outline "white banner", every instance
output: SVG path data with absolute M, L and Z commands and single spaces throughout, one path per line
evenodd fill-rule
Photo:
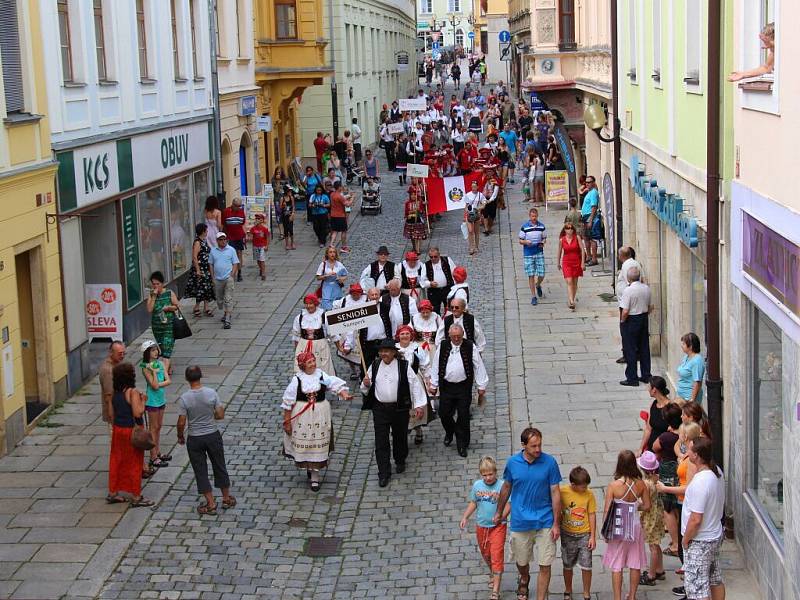
M 408 99 L 408 98 L 403 99 L 399 99 L 399 108 L 401 112 L 416 111 L 424 111 L 427 109 L 427 105 L 426 98 L 422 97 Z
M 402 134 L 404 131 L 404 126 L 402 122 L 398 123 L 391 123 L 387 125 L 387 130 L 389 134 Z
M 444 186 L 445 198 L 447 206 L 447 211 L 456 210 L 464 210 L 465 206 L 464 198 L 466 194 L 465 185 L 463 176 L 457 176 L 453 177 L 444 177 Z
M 406 175 L 410 177 L 427 178 L 429 175 L 429 166 L 422 164 L 415 164 L 411 163 L 407 165 Z
M 358 329 L 360 329 L 374 325 L 379 325 L 382 323 L 377 302 L 369 302 L 353 307 L 329 310 L 325 312 L 328 334 L 333 335 L 340 335 Z
M 168 128 L 133 137 L 131 141 L 132 161 L 135 187 L 146 184 L 206 163 L 212 160 L 209 143 L 209 126 L 207 121 L 182 127 Z
M 122 340 L 123 336 L 122 301 L 122 284 L 85 284 L 85 291 L 86 303 L 85 307 L 88 335 L 90 339 L 99 338 L 110 338 L 114 340 Z

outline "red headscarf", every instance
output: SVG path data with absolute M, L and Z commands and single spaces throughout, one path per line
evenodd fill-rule
M 414 329 L 409 325 L 405 324 L 398 327 L 395 334 L 395 341 L 399 341 L 400 334 L 403 332 L 407 332 L 411 334 L 413 341 L 414 335 Z
M 433 306 L 431 302 L 426 299 L 419 301 L 418 308 L 420 311 L 425 310 L 433 310 Z
M 297 363 L 300 368 L 304 368 L 305 364 L 311 360 L 315 359 L 314 353 L 309 352 L 302 352 L 296 356 Z
M 316 305 L 320 305 L 320 299 L 314 294 L 307 294 L 304 298 L 304 304 L 312 303 Z
M 461 266 L 457 266 L 452 272 L 453 278 L 456 283 L 464 283 L 467 278 L 467 272 L 465 268 Z

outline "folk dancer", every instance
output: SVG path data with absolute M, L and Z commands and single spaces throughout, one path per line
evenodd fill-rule
M 376 252 L 377 260 L 369 264 L 362 272 L 360 278 L 360 283 L 363 289 L 368 289 L 372 287 L 377 287 L 382 293 L 386 288 L 387 283 L 393 279 L 399 277 L 399 267 L 393 262 L 388 260 L 389 254 L 388 248 L 384 245 L 381 245 Z
M 360 379 L 360 372 L 361 356 L 358 351 L 358 345 L 354 343 L 355 339 L 352 333 L 342 337 L 337 343 L 337 355 L 348 363 L 350 370 L 350 379 L 356 381 Z M 354 283 L 349 286 L 348 294 L 334 303 L 334 308 L 338 309 L 354 307 L 361 305 L 367 302 L 367 296 L 364 294 L 363 289 L 359 283 Z
M 430 379 L 430 357 L 427 351 L 423 349 L 419 343 L 415 341 L 415 329 L 410 325 L 401 325 L 395 335 L 396 346 L 400 357 L 407 361 L 412 367 L 422 386 L 423 390 L 427 390 Z M 426 425 L 432 420 L 433 410 L 428 398 L 425 412 L 421 418 L 416 418 L 415 409 L 411 410 L 408 429 L 415 431 L 414 444 L 421 445 L 423 441 L 423 434 L 422 427 Z
M 400 267 L 401 292 L 412 297 L 418 302 L 420 299 L 420 292 L 425 286 L 426 282 L 425 272 L 422 265 L 419 260 L 419 255 L 414 251 L 410 251 L 405 254 L 405 258 Z
M 388 294 L 384 295 L 381 300 L 381 304 L 388 309 L 391 327 L 390 332 L 396 331 L 399 326 L 410 324 L 412 317 L 419 312 L 416 299 L 401 292 L 401 285 L 399 280 L 391 280 L 387 286 Z
M 355 345 L 355 335 L 359 335 L 359 340 L 364 359 L 364 364 L 370 366 L 377 356 L 379 343 L 384 339 L 391 337 L 391 323 L 388 307 L 381 302 L 381 291 L 377 288 L 370 288 L 367 293 L 367 302 L 378 302 L 379 314 L 381 318 L 381 323 L 360 329 L 358 332 L 352 332 L 345 336 L 343 348 L 352 350 Z
M 324 311 L 319 307 L 320 301 L 315 294 L 307 294 L 304 299 L 305 307 L 294 320 L 292 330 L 292 340 L 295 345 L 294 352 L 295 357 L 304 352 L 309 352 L 313 354 L 320 369 L 329 374 L 336 375 L 328 343 L 327 326 L 324 319 Z M 332 338 L 333 342 L 338 341 L 338 336 Z M 296 370 L 300 372 L 301 366 L 297 365 Z
M 442 318 L 433 311 L 433 306 L 429 300 L 421 300 L 418 305 L 419 313 L 413 317 L 411 324 L 415 332 L 415 337 L 421 348 L 427 352 L 429 356 L 429 361 L 432 361 L 436 346 L 437 333 L 442 323 Z
M 463 328 L 466 339 L 474 344 L 479 353 L 484 351 L 487 342 L 486 337 L 480 325 L 474 315 L 466 311 L 467 305 L 463 298 L 455 298 L 450 301 L 448 314 L 441 320 L 441 324 L 434 339 L 437 346 L 445 340 L 449 338 L 449 330 L 454 324 Z
M 432 305 L 434 311 L 438 314 L 442 314 L 442 306 L 447 304 L 447 296 L 451 288 L 455 283 L 453 275 L 456 266 L 452 259 L 446 256 L 441 256 L 438 246 L 431 246 L 428 251 L 429 260 L 425 264 L 425 281 L 423 284 L 426 290 L 426 296 Z
M 467 281 L 467 272 L 465 268 L 460 265 L 453 270 L 453 277 L 454 283 L 448 292 L 446 298 L 448 307 L 450 302 L 454 298 L 461 298 L 465 300 L 468 306 L 470 296 L 469 285 Z

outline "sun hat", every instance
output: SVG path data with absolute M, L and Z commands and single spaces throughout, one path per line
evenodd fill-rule
M 646 451 L 637 459 L 637 463 L 640 468 L 645 471 L 656 471 L 659 467 L 659 461 L 654 453 L 650 451 Z

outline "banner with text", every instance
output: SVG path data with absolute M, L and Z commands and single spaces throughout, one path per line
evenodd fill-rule
M 329 335 L 340 335 L 354 330 L 381 324 L 382 320 L 380 316 L 377 302 L 370 302 L 358 306 L 325 311 L 325 317 Z
M 118 284 L 85 284 L 87 330 L 90 339 L 101 338 L 109 338 L 115 340 L 122 340 L 123 334 L 122 303 L 122 286 Z
M 419 98 L 403 99 L 399 99 L 399 108 L 401 112 L 416 111 L 425 111 L 427 107 L 426 97 L 417 97 Z

